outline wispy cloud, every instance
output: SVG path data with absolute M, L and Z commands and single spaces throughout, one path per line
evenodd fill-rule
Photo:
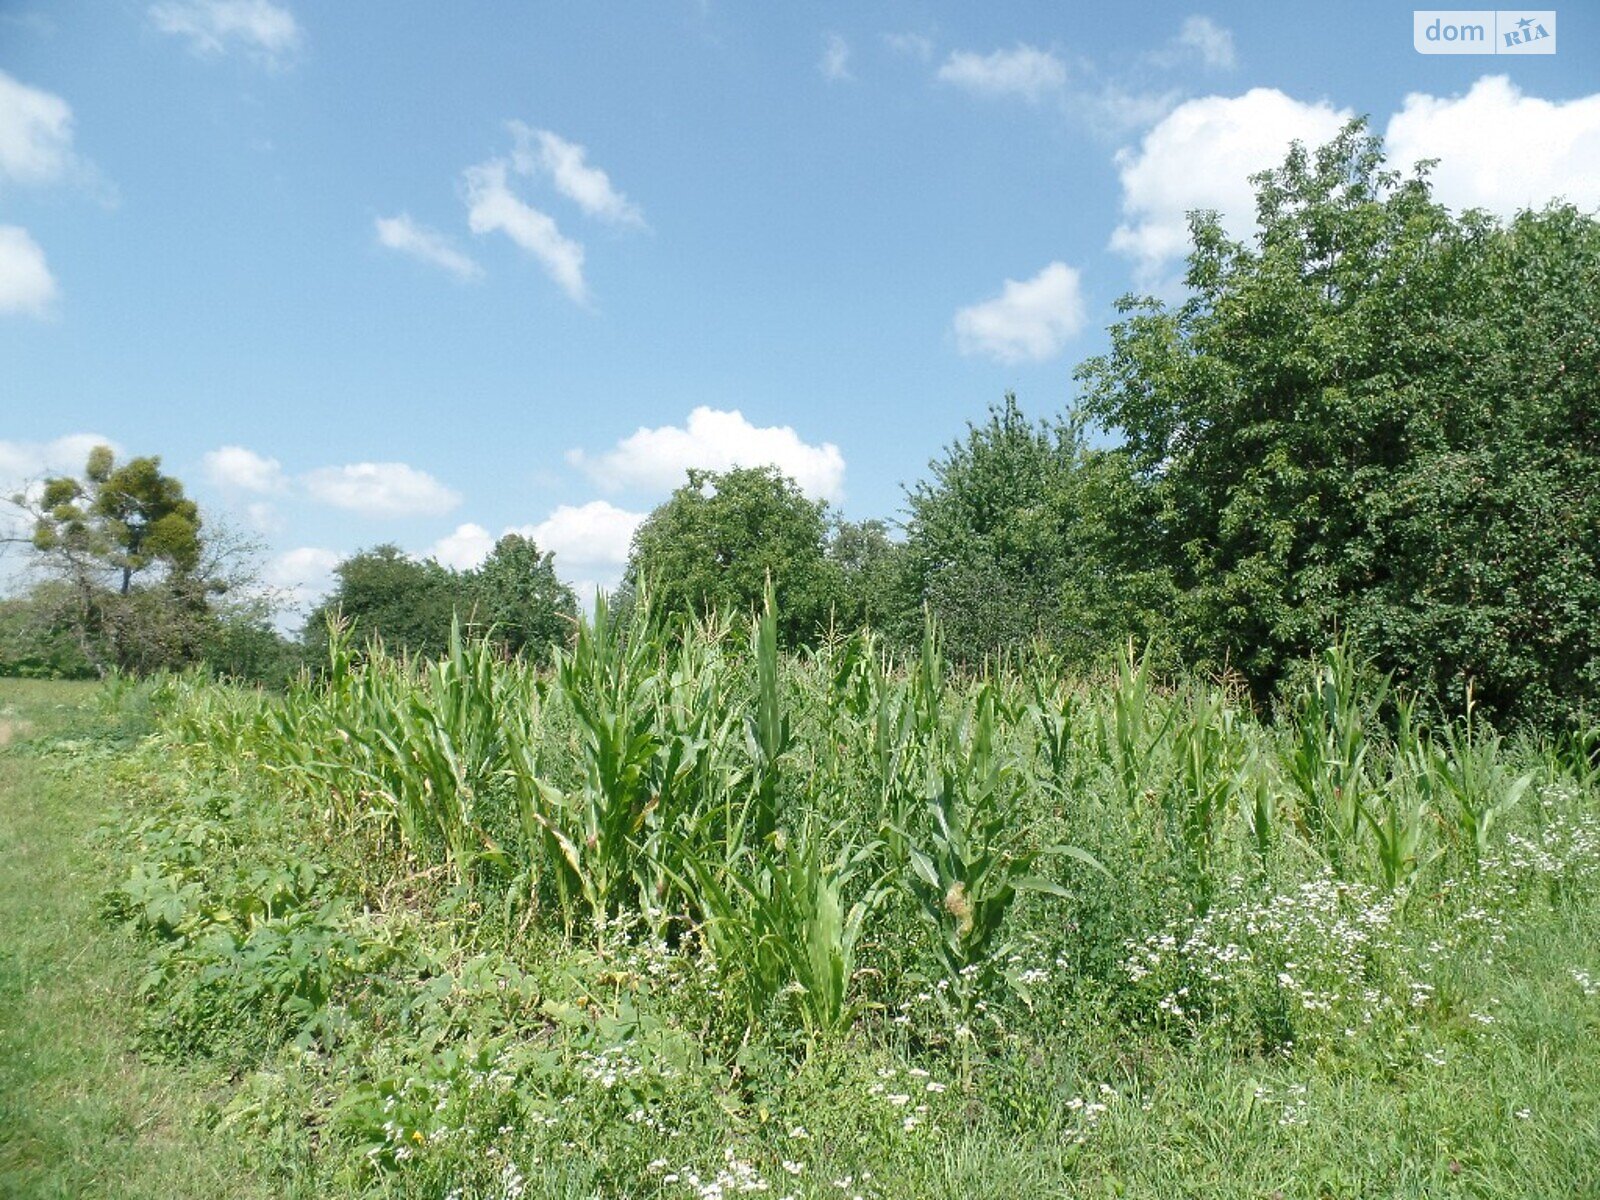
M 332 506 L 373 516 L 438 516 L 457 507 L 462 497 L 429 474 L 403 463 L 389 462 L 384 463 L 362 462 L 342 466 L 321 468 L 308 473 L 301 479 L 306 491 L 315 500 Z
M 619 224 L 641 226 L 645 223 L 641 210 L 612 185 L 607 172 L 588 163 L 586 148 L 546 129 L 533 129 L 519 121 L 510 121 L 509 126 L 517 142 L 512 160 L 519 174 L 532 175 L 542 172 L 548 177 L 558 192 L 578 205 L 587 216 Z
M 885 46 L 893 53 L 926 62 L 930 61 L 935 48 L 933 40 L 926 35 L 910 32 L 889 32 L 881 35 Z
M 849 68 L 851 48 L 847 40 L 841 34 L 830 32 L 824 36 L 823 50 L 818 62 L 818 70 L 826 80 L 833 82 L 846 81 L 852 78 Z
M 302 30 L 290 10 L 269 0 L 162 0 L 147 9 L 152 25 L 162 32 L 185 38 L 194 52 L 204 56 L 219 56 L 237 48 L 268 65 L 281 65 L 301 47 Z
M 1208 69 L 1220 71 L 1232 70 L 1238 65 L 1232 32 L 1203 15 L 1191 15 L 1184 20 L 1178 32 L 1167 45 L 1147 56 L 1151 62 L 1164 67 L 1176 66 L 1184 62 L 1197 60 Z
M 588 304 L 588 293 L 583 273 L 584 251 L 583 245 L 563 235 L 553 218 L 521 200 L 511 189 L 508 177 L 508 162 L 497 159 L 469 168 L 464 177 L 469 227 L 477 235 L 500 231 L 538 261 L 546 273 L 577 304 Z
M 375 222 L 376 237 L 380 245 L 441 269 L 462 281 L 469 282 L 481 278 L 484 272 L 477 262 L 454 246 L 445 235 L 414 221 L 409 214 L 402 213 L 397 216 L 377 218 Z
M 202 459 L 202 466 L 206 479 L 213 485 L 227 490 L 266 494 L 284 492 L 288 486 L 288 480 L 279 461 L 256 453 L 242 446 L 228 445 L 206 453 Z
M 998 50 L 985 55 L 967 51 L 952 52 L 938 69 L 937 76 L 939 80 L 975 94 L 993 97 L 1018 97 L 1036 103 L 1061 92 L 1067 83 L 1067 66 L 1055 53 L 1019 43 L 1015 48 Z

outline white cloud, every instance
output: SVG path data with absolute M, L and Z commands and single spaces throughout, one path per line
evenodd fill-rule
M 587 290 L 583 276 L 584 249 L 582 245 L 564 236 L 550 216 L 526 204 L 511 191 L 508 181 L 508 165 L 505 160 L 495 159 L 468 169 L 464 177 L 470 229 L 476 234 L 500 231 L 538 260 L 548 276 L 579 304 L 587 303 Z
M 244 447 L 229 445 L 207 453 L 202 458 L 203 469 L 209 482 L 218 487 L 230 490 L 259 493 L 274 493 L 286 490 L 287 480 L 278 459 L 261 456 Z
M 845 81 L 853 78 L 849 69 L 851 49 L 846 39 L 841 34 L 830 32 L 824 36 L 824 48 L 818 63 L 818 69 L 825 79 L 832 81 Z
M 516 530 L 536 543 L 540 550 L 554 554 L 558 565 L 568 569 L 620 568 L 627 560 L 633 534 L 648 514 L 625 510 L 603 500 L 594 500 L 578 506 L 560 505 L 542 522 Z
M 163 0 L 148 9 L 149 18 L 158 30 L 186 38 L 194 52 L 203 55 L 218 55 L 236 47 L 269 64 L 276 64 L 293 53 L 300 44 L 301 30 L 292 13 L 286 8 L 269 0 Z
M 588 164 L 586 148 L 547 130 L 530 128 L 521 122 L 512 120 L 508 125 L 517 141 L 512 161 L 519 174 L 531 176 L 542 171 L 548 176 L 558 192 L 578 205 L 586 215 L 619 224 L 644 225 L 644 218 L 639 208 L 614 188 L 606 171 Z
M 78 433 L 63 436 L 47 442 L 0 441 L 0 497 L 8 497 L 25 484 L 55 474 L 79 474 L 84 470 L 90 452 L 97 446 L 109 446 L 120 460 L 125 452 L 118 444 L 105 436 L 93 433 Z
M 1112 234 L 1110 248 L 1133 259 L 1140 286 L 1158 287 L 1166 269 L 1189 249 L 1187 212 L 1197 209 L 1217 210 L 1230 236 L 1247 238 L 1254 228 L 1254 195 L 1249 175 L 1281 164 L 1293 139 L 1317 146 L 1334 137 L 1352 114 L 1323 102 L 1304 104 L 1274 89 L 1255 88 L 1236 98 L 1213 96 L 1185 101 L 1146 134 L 1137 150 L 1126 147 L 1115 156 L 1121 182 L 1123 221 Z
M 1231 31 L 1218 25 L 1205 16 L 1193 15 L 1186 18 L 1175 40 L 1175 47 L 1194 54 L 1209 68 L 1221 70 L 1232 70 L 1236 65 L 1236 55 Z
M 313 499 L 332 506 L 376 516 L 439 515 L 456 507 L 460 502 L 460 496 L 427 473 L 402 463 L 378 463 L 364 462 L 314 470 L 303 477 L 304 486 Z
M 1464 96 L 1445 99 L 1419 93 L 1407 95 L 1402 110 L 1389 119 L 1385 141 L 1392 166 L 1408 169 L 1419 159 L 1440 159 L 1432 175 L 1436 198 L 1456 208 L 1479 207 L 1504 217 L 1560 197 L 1590 212 L 1600 205 L 1600 92 L 1568 101 L 1554 102 L 1526 95 L 1504 75 L 1481 77 Z
M 60 291 L 42 250 L 25 229 L 18 226 L 0 225 L 0 315 L 22 315 L 46 318 L 53 310 Z
M 257 502 L 247 505 L 246 516 L 251 527 L 262 534 L 275 534 L 283 531 L 285 523 L 282 517 L 272 504 L 264 502 Z
M 925 35 L 914 33 L 898 33 L 892 32 L 881 35 L 884 43 L 892 52 L 926 62 L 931 59 L 934 48 L 933 40 Z
M 469 570 L 482 564 L 494 548 L 495 540 L 487 529 L 474 523 L 466 523 L 457 527 L 454 531 L 435 542 L 425 556 L 434 559 L 443 565 L 458 570 Z
M 807 496 L 836 502 L 842 498 L 845 468 L 844 459 L 836 444 L 809 445 L 789 426 L 755 427 L 738 410 L 724 411 L 703 406 L 693 409 L 685 427 L 640 428 L 613 449 L 593 458 L 578 450 L 568 451 L 567 459 L 609 490 L 632 487 L 663 492 L 682 485 L 688 468 L 723 470 L 772 464 L 794 479 Z
M 971 52 L 953 52 L 939 68 L 936 78 L 977 94 L 996 97 L 1018 96 L 1035 103 L 1063 89 L 1067 76 L 1065 64 L 1054 54 L 1022 43 L 1010 50 L 998 50 L 986 56 Z
M 302 610 L 309 607 L 332 589 L 334 568 L 342 561 L 342 556 L 331 550 L 314 547 L 299 547 L 273 557 L 263 570 L 262 580 L 292 608 Z
M 72 112 L 70 106 L 58 96 L 22 83 L 0 70 L 0 183 L 42 185 L 58 181 L 75 167 L 76 162 L 72 149 Z
M 97 446 L 110 446 L 119 458 L 123 453 L 122 448 L 106 437 L 91 433 L 69 434 L 47 442 L 0 441 L 0 537 L 21 536 L 29 531 L 30 526 L 25 516 L 8 502 L 19 493 L 34 501 L 39 497 L 43 479 L 55 475 L 81 475 L 91 450 Z M 0 557 L 6 548 L 0 544 Z
M 1045 360 L 1057 354 L 1082 328 L 1086 314 L 1079 272 L 1059 261 L 1050 263 L 1031 279 L 1023 281 L 1006 280 L 999 296 L 958 311 L 953 321 L 959 349 L 964 354 L 982 354 L 1007 363 Z
M 443 234 L 415 222 L 408 214 L 403 213 L 395 217 L 377 218 L 375 224 L 377 240 L 384 247 L 396 250 L 431 265 L 439 267 L 462 281 L 473 281 L 483 276 L 482 268 L 471 258 L 456 248 Z

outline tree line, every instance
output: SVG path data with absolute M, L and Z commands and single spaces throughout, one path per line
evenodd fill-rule
M 1077 406 L 1053 420 L 1030 421 L 1010 394 L 954 440 L 909 489 L 901 521 L 845 521 L 771 467 L 695 472 L 636 531 L 620 600 L 647 592 L 663 613 L 753 609 L 771 578 L 788 646 L 869 625 L 891 646 L 910 646 L 931 616 L 951 658 L 972 665 L 1035 645 L 1082 669 L 1133 638 L 1167 666 L 1234 676 L 1264 705 L 1318 647 L 1344 636 L 1410 689 L 1457 712 L 1470 689 L 1481 713 L 1550 728 L 1592 715 L 1600 695 L 1600 221 L 1564 203 L 1502 222 L 1480 212 L 1453 213 L 1433 199 L 1425 163 L 1407 177 L 1386 167 L 1378 140 L 1356 121 L 1323 148 L 1294 147 L 1282 166 L 1254 177 L 1259 234 L 1247 241 L 1230 238 L 1218 213 L 1193 213 L 1183 299 L 1124 298 L 1106 351 L 1077 368 Z M 134 669 L 265 652 L 263 616 L 228 603 L 239 592 L 206 573 L 208 542 L 198 512 L 152 458 L 116 466 L 97 450 L 82 479 L 49 480 L 31 505 L 35 553 L 52 566 L 48 580 L 0 610 L 0 656 L 15 669 L 18 650 Z M 443 647 L 454 619 L 493 633 L 510 653 L 541 656 L 570 633 L 577 603 L 537 545 L 508 535 L 481 568 L 460 573 L 380 545 L 340 564 L 337 585 L 306 626 L 312 652 L 330 614 L 343 613 L 396 648 L 427 655 Z

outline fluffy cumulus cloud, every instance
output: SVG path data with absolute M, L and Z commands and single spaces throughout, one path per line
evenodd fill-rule
M 300 46 L 301 30 L 292 12 L 270 0 L 162 0 L 148 8 L 149 19 L 159 31 L 185 38 L 194 52 L 210 57 L 238 49 L 264 62 L 279 63 L 292 55 Z
M 231 445 L 208 452 L 203 456 L 202 465 L 206 479 L 215 486 L 232 491 L 259 493 L 273 493 L 285 491 L 289 483 L 278 460 L 260 455 L 244 447 Z
M 1189 249 L 1187 213 L 1196 209 L 1216 209 L 1231 236 L 1247 237 L 1254 228 L 1254 200 L 1249 175 L 1280 164 L 1294 139 L 1316 146 L 1332 138 L 1352 115 L 1348 109 L 1336 109 L 1326 102 L 1302 103 L 1275 89 L 1257 88 L 1236 97 L 1209 96 L 1178 105 L 1146 134 L 1137 148 L 1124 148 L 1115 156 L 1122 189 L 1122 220 L 1111 237 L 1110 248 L 1132 259 L 1140 286 L 1158 287 L 1164 275 Z
M 633 535 L 647 514 L 623 509 L 603 500 L 596 500 L 580 505 L 560 505 L 543 522 L 517 530 L 536 543 L 541 550 L 555 554 L 557 564 L 566 570 L 593 573 L 598 569 L 619 569 L 627 560 Z
M 811 497 L 836 502 L 843 496 L 845 465 L 840 449 L 832 443 L 809 445 L 789 426 L 758 427 L 750 423 L 738 410 L 725 411 L 702 406 L 692 410 L 685 426 L 642 427 L 611 450 L 593 457 L 580 450 L 568 451 L 568 461 L 583 470 L 601 486 L 611 490 L 634 488 L 660 492 L 681 486 L 690 467 L 721 471 L 736 467 L 773 465 L 790 477 Z
M 59 181 L 74 167 L 72 113 L 70 106 L 58 96 L 22 83 L 4 71 L 0 71 L 0 184 L 43 185 Z
M 500 231 L 538 261 L 546 273 L 575 303 L 586 304 L 588 292 L 583 273 L 584 249 L 582 245 L 564 235 L 552 217 L 521 200 L 511 188 L 509 180 L 510 165 L 504 160 L 492 160 L 468 169 L 464 179 L 470 229 L 477 235 Z
M 516 141 L 512 162 L 521 175 L 545 175 L 559 193 L 576 204 L 588 216 L 623 225 L 644 225 L 643 214 L 637 206 L 615 188 L 606 172 L 588 163 L 586 148 L 548 130 L 531 128 L 521 122 L 513 121 L 508 124 Z
M 1402 109 L 1390 118 L 1384 139 L 1391 164 L 1406 169 L 1421 159 L 1439 159 L 1432 176 L 1437 198 L 1456 208 L 1478 207 L 1506 217 L 1523 208 L 1537 208 L 1554 199 L 1564 199 L 1588 211 L 1600 206 L 1600 92 L 1568 101 L 1550 101 L 1526 95 L 1505 76 L 1487 76 L 1479 79 L 1465 95 L 1446 99 L 1417 93 L 1406 96 Z
M 1051 262 L 1030 280 L 1006 280 L 1000 295 L 958 311 L 953 323 L 959 349 L 963 354 L 988 356 L 1003 362 L 1042 361 L 1057 355 L 1069 340 L 1081 330 L 1086 316 L 1079 271 L 1060 262 Z
M 287 606 L 297 610 L 304 610 L 332 588 L 334 569 L 342 559 L 341 555 L 329 549 L 313 547 L 300 547 L 275 555 L 263 569 L 263 582 L 279 596 Z
M 464 523 L 434 543 L 426 553 L 425 557 L 434 559 L 443 565 L 458 570 L 469 570 L 482 564 L 494 548 L 495 540 L 486 528 L 474 523 Z
M 455 247 L 445 235 L 416 222 L 407 214 L 403 213 L 397 216 L 376 218 L 375 231 L 378 244 L 440 269 L 462 281 L 472 281 L 482 277 L 482 269 L 473 259 Z
M 1066 65 L 1053 53 L 1020 43 L 1015 48 L 998 50 L 986 55 L 964 51 L 952 52 L 938 70 L 937 79 L 979 95 L 998 97 L 1018 97 L 1035 102 L 1062 91 L 1067 81 Z
M 460 503 L 460 496 L 427 473 L 402 463 L 380 463 L 364 462 L 320 469 L 307 473 L 302 480 L 306 492 L 315 500 L 332 506 L 373 516 L 437 516 L 449 511 Z
M 59 295 L 59 289 L 42 250 L 23 227 L 0 224 L 0 316 L 15 315 L 45 317 L 53 311 Z
M 823 51 L 818 63 L 818 69 L 825 79 L 832 81 L 844 81 L 852 78 L 849 68 L 851 49 L 847 40 L 840 34 L 831 32 L 825 35 L 823 42 Z

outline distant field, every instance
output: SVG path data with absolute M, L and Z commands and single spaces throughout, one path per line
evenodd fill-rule
M 334 646 L 327 676 L 278 698 L 190 679 L 96 687 L 0 682 L 0 1143 L 0 1194 L 22 1196 L 727 1196 L 1575 1197 L 1600 1195 L 1600 770 L 1595 736 L 1507 740 L 1470 719 L 1423 721 L 1332 650 L 1295 709 L 1267 726 L 1208 684 L 1154 680 L 1136 660 L 1103 680 L 1069 681 L 1041 660 L 975 680 L 946 671 L 934 646 L 897 665 L 859 638 L 796 659 L 779 654 L 770 622 L 669 636 L 649 626 L 587 625 L 573 652 L 541 675 L 470 644 L 423 668 Z

